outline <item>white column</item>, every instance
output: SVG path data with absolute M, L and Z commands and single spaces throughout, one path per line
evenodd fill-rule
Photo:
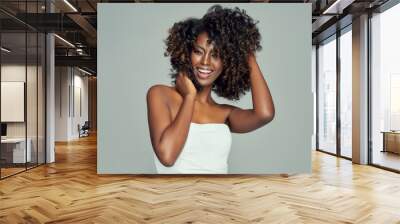
M 353 32 L 352 37 L 352 64 L 353 62 L 352 71 L 352 93 L 353 97 L 352 104 L 352 162 L 359 164 L 367 164 L 368 160 L 368 81 L 368 65 L 367 61 L 368 53 L 368 41 L 367 37 L 368 33 L 368 15 L 363 15 L 353 20 L 352 29 Z
M 47 129 L 46 136 L 46 141 L 47 145 L 46 152 L 46 163 L 51 163 L 55 161 L 54 135 L 55 133 L 55 68 L 55 55 L 54 50 L 55 46 L 54 41 L 54 34 L 47 34 L 46 39 L 47 50 L 46 54 L 47 66 L 47 74 L 46 78 L 47 90 L 46 95 L 47 99 L 46 118 L 46 131 Z
M 70 135 L 72 111 L 71 109 L 72 99 L 71 95 L 72 83 L 72 76 L 71 67 L 62 66 L 58 66 L 55 70 L 55 115 L 55 141 L 68 141 L 72 139 Z
M 47 61 L 46 68 L 46 163 L 50 163 L 55 162 L 55 147 L 54 143 L 55 125 L 55 49 L 54 34 L 50 33 L 46 35 L 46 63 Z M 54 12 L 54 7 L 51 1 L 47 1 L 46 7 L 48 8 L 48 12 Z

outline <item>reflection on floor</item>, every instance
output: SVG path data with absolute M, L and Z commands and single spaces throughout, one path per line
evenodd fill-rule
M 3 178 L 11 175 L 25 170 L 25 167 L 21 168 L 1 168 L 1 178 Z
M 11 175 L 18 173 L 22 171 L 25 171 L 26 169 L 25 164 L 4 164 L 3 162 L 1 170 L 1 178 L 4 178 Z M 36 163 L 29 163 L 26 165 L 27 167 L 27 169 L 29 169 L 36 166 Z
M 376 150 L 373 154 L 373 164 L 375 164 L 393 169 L 400 170 L 400 155 L 390 152 L 383 152 Z

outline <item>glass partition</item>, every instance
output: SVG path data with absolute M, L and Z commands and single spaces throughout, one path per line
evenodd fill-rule
M 319 45 L 318 52 L 318 115 L 318 149 L 327 152 L 336 154 L 336 36 L 331 36 L 326 42 Z
M 2 48 L 1 57 L 1 105 L 1 114 L 2 136 L 0 149 L 1 153 L 2 168 L 1 172 L 2 178 L 26 170 L 26 162 L 30 162 L 31 156 L 31 150 L 27 150 L 26 137 L 26 76 L 27 72 L 26 59 L 27 54 L 26 49 L 26 32 L 12 33 L 3 33 L 1 35 L 1 44 Z
M 27 138 L 26 140 L 28 145 L 26 150 L 30 150 L 30 159 L 27 164 L 28 168 L 32 167 L 37 165 L 37 161 L 38 153 L 37 154 L 38 147 L 37 140 L 38 124 L 37 126 L 38 118 L 38 101 L 37 103 L 38 93 L 37 83 L 38 77 L 38 51 L 37 47 L 38 43 L 38 36 L 36 32 L 28 32 L 27 35 L 27 79 L 26 83 L 27 87 L 27 97 L 26 101 L 27 107 L 26 106 L 27 116 Z
M 1 48 L 0 65 L 0 79 L 1 83 L 0 88 L 1 92 L 0 105 L 1 131 L 2 135 L 0 147 L 0 177 L 1 179 L 41 164 L 45 163 L 45 69 L 45 61 L 46 57 L 45 46 L 46 42 L 44 33 L 25 23 L 20 21 L 12 16 L 12 14 L 6 14 L 0 11 L 0 44 Z M 1 1 L 0 6 L 9 9 L 14 9 L 16 17 L 23 16 L 25 12 L 32 13 L 40 13 L 44 12 L 44 5 L 45 1 Z

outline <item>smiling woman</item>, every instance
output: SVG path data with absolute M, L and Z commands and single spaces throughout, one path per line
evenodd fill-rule
M 217 5 L 210 8 L 206 14 L 200 19 L 191 18 L 174 24 L 170 30 L 166 43 L 167 47 L 165 55 L 171 58 L 173 86 L 155 85 L 148 90 L 147 97 L 148 121 L 152 145 L 155 153 L 155 161 L 158 173 L 228 173 L 228 167 L 227 163 L 231 144 L 231 132 L 238 133 L 246 133 L 262 127 L 273 119 L 275 112 L 273 101 L 267 84 L 257 63 L 255 52 L 261 49 L 260 42 L 261 38 L 255 21 L 242 10 L 225 8 Z M 218 95 L 230 100 L 237 100 L 251 88 L 252 93 L 253 109 L 243 109 L 230 105 L 216 103 L 211 96 L 212 91 Z
M 191 62 L 193 69 L 194 74 L 200 86 L 207 86 L 212 85 L 217 78 L 221 74 L 223 67 L 222 61 L 218 54 L 214 44 L 211 42 L 207 33 L 204 32 L 198 35 L 196 42 L 194 44 L 193 49 L 191 53 Z

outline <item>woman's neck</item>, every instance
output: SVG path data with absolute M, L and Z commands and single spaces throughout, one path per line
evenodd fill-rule
M 214 103 L 214 102 L 211 96 L 211 86 L 206 86 L 208 87 L 204 87 L 201 91 L 197 92 L 196 98 L 196 102 L 197 101 L 201 103 L 204 103 L 209 104 Z

